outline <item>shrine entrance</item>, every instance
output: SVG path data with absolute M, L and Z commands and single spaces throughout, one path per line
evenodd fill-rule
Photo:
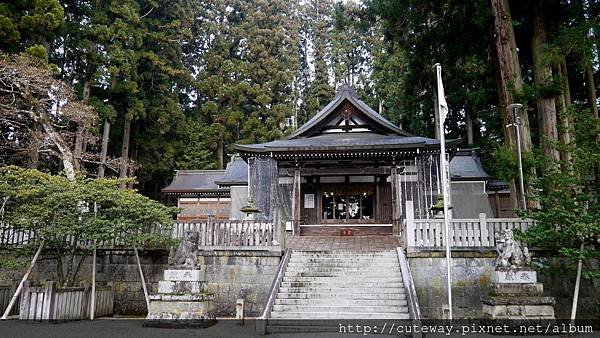
M 250 165 L 249 189 L 256 204 L 263 210 L 262 217 L 277 216 L 291 226 L 294 236 L 326 236 L 401 235 L 402 221 L 405 217 L 404 202 L 409 200 L 414 202 L 415 217 L 428 217 L 431 207 L 439 194 L 439 140 L 409 134 L 372 109 L 359 98 L 353 87 L 342 84 L 331 102 L 303 125 L 284 138 L 260 144 L 237 144 L 235 147 L 243 158 L 253 163 L 271 163 L 267 166 Z M 447 149 L 454 147 L 452 141 L 447 143 Z
M 375 201 L 375 189 L 374 185 L 355 184 L 349 184 L 347 185 L 325 185 L 321 186 L 321 192 L 320 196 L 321 200 L 321 223 L 375 223 L 375 217 L 374 209 Z

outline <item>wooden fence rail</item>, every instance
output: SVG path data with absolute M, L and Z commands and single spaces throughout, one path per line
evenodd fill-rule
M 10 286 L 0 286 L 0 310 L 2 310 L 6 309 L 15 291 L 15 288 Z M 19 312 L 19 307 L 14 305 L 9 315 L 17 315 Z
M 29 282 L 25 282 L 21 295 L 19 314 L 20 320 L 55 320 L 62 321 L 86 319 L 90 317 L 91 307 L 91 292 L 90 288 L 82 286 L 78 287 L 56 288 L 56 282 L 50 281 L 43 287 L 31 287 Z M 114 298 L 112 287 L 108 286 L 101 286 L 96 288 L 95 317 L 108 316 L 112 316 L 113 312 Z
M 276 234 L 274 230 L 273 223 L 269 222 L 239 221 L 229 221 L 225 222 L 198 222 L 200 223 L 179 222 L 175 223 L 171 231 L 171 238 L 182 239 L 187 231 L 195 231 L 199 233 L 199 247 L 248 247 L 271 246 L 276 245 Z
M 496 244 L 496 236 L 500 234 L 504 229 L 518 229 L 524 231 L 533 224 L 533 220 L 527 220 L 516 218 L 488 218 L 482 212 L 477 219 L 450 219 L 449 226 L 451 235 L 450 240 L 451 248 L 480 249 L 490 250 L 495 248 Z M 407 212 L 405 235 L 406 245 L 409 252 L 422 251 L 431 251 L 442 250 L 445 248 L 444 225 L 444 219 L 415 219 L 410 212 Z M 412 206 L 410 200 L 407 203 L 407 210 Z
M 229 221 L 197 222 L 174 222 L 171 229 L 156 224 L 146 231 L 150 233 L 159 234 L 175 239 L 182 239 L 187 231 L 195 231 L 199 233 L 199 247 L 264 247 L 277 245 L 278 237 L 272 222 L 244 221 L 231 220 Z M 0 224 L 0 245 L 12 245 L 16 246 L 30 244 L 36 239 L 33 231 L 16 229 L 7 224 Z M 98 248 L 126 248 L 125 234 L 116 234 L 112 240 L 98 243 Z M 83 248 L 89 248 L 94 244 L 90 241 L 82 241 L 68 235 L 64 240 L 67 245 L 71 246 L 76 244 Z

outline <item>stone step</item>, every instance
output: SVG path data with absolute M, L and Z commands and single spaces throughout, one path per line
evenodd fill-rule
M 349 285 L 340 285 L 336 282 L 329 282 L 325 280 L 320 281 L 306 282 L 282 282 L 280 286 L 283 287 L 294 287 L 298 288 L 305 287 L 323 287 L 321 286 L 329 287 L 333 286 L 340 287 L 345 287 L 366 288 L 370 289 L 377 288 L 404 288 L 404 282 L 390 282 L 386 280 L 382 280 L 381 282 L 370 282 L 356 281 Z
M 286 269 L 286 273 L 327 273 L 342 274 L 349 277 L 352 276 L 359 276 L 363 275 L 370 274 L 378 276 L 383 276 L 396 275 L 401 276 L 402 274 L 399 269 L 376 269 L 370 268 L 364 267 L 366 268 L 356 269 L 351 268 L 349 269 L 339 269 L 341 268 L 334 269 L 326 268 L 304 269 Z
M 399 266 L 359 266 L 350 266 L 346 267 L 340 266 L 318 265 L 297 265 L 295 266 L 288 266 L 286 271 L 290 272 L 295 271 L 312 271 L 310 272 L 319 271 L 344 271 L 349 273 L 362 272 L 372 272 L 401 273 Z
M 316 299 L 276 299 L 275 304 L 280 305 L 328 305 L 333 304 L 341 306 L 407 306 L 407 299 L 354 299 L 332 298 L 318 298 Z
M 312 276 L 314 277 L 306 276 L 308 277 L 296 276 L 284 276 L 282 280 L 284 282 L 302 282 L 321 281 L 336 282 L 342 285 L 352 284 L 353 282 L 351 278 L 347 278 L 350 276 L 324 277 L 326 276 L 320 277 Z M 375 282 L 380 281 L 383 279 L 380 277 L 362 276 L 360 281 L 365 282 Z M 385 278 L 386 281 L 391 282 L 402 282 L 402 277 L 393 277 Z
M 371 267 L 379 267 L 383 268 L 392 267 L 399 267 L 399 262 L 387 262 L 373 261 L 363 264 L 357 264 L 355 263 L 342 261 L 338 262 L 327 261 L 325 262 L 297 262 L 291 261 L 287 263 L 287 268 L 298 267 L 312 267 L 316 266 L 331 267 L 347 268 L 368 266 Z
M 273 306 L 273 312 L 310 312 L 308 313 L 316 312 L 346 313 L 362 313 L 367 312 L 390 313 L 408 313 L 408 306 L 390 305 L 346 305 L 342 304 L 328 305 L 284 305 L 278 304 Z
M 350 264 L 354 266 L 370 266 L 374 264 L 379 264 L 383 263 L 399 265 L 397 258 L 374 259 L 329 259 L 319 258 L 317 259 L 290 259 L 288 265 L 291 264 L 292 266 L 296 264 L 324 264 Z
M 381 270 L 383 271 L 355 271 L 351 272 L 345 271 L 287 271 L 284 273 L 284 277 L 321 277 L 340 278 L 344 278 L 347 280 L 351 280 L 348 277 L 352 276 L 352 282 L 353 281 L 359 278 L 376 278 L 380 280 L 385 280 L 389 277 L 391 278 L 402 279 L 400 272 L 388 272 Z
M 410 319 L 410 315 L 407 313 L 375 313 L 373 312 L 351 313 L 337 312 L 339 313 L 321 312 L 279 312 L 275 311 L 271 313 L 271 318 L 276 319 Z
M 379 257 L 392 256 L 397 255 L 397 251 L 393 251 L 343 251 L 329 252 L 307 251 L 292 251 L 292 256 L 340 256 L 363 257 Z
M 368 251 L 352 250 L 336 249 L 335 251 L 327 250 L 292 250 L 292 253 L 296 254 L 300 254 L 307 255 L 305 254 L 320 255 L 318 254 L 327 255 L 339 255 L 352 254 L 362 255 L 385 254 L 389 254 L 397 252 L 393 249 L 384 249 L 376 251 Z
M 304 252 L 300 253 L 296 251 L 294 251 L 291 256 L 292 258 L 299 257 L 346 257 L 369 258 L 377 258 L 394 257 L 398 257 L 398 253 L 394 251 L 386 252 L 369 252 L 365 253 L 357 252 L 352 252 L 344 253 L 340 252 L 332 253 L 324 253 Z
M 351 259 L 358 260 L 387 260 L 398 259 L 397 254 L 391 254 L 389 255 L 291 255 L 290 258 L 292 260 L 308 260 L 313 259 L 342 260 L 347 260 Z
M 348 288 L 333 286 L 327 286 L 322 286 L 312 287 L 280 287 L 279 293 L 299 293 L 297 292 L 306 293 L 306 292 L 313 293 L 327 293 L 343 295 L 346 294 L 382 294 L 399 293 L 404 292 L 404 288 L 385 288 L 375 289 L 355 287 L 346 287 Z
M 298 256 L 336 256 L 334 255 L 341 256 L 385 256 L 394 255 L 398 253 L 394 250 L 370 251 L 363 251 L 341 250 L 336 250 L 335 252 L 329 251 L 309 251 L 293 250 L 291 255 Z
M 395 293 L 379 293 L 375 294 L 369 293 L 350 293 L 340 294 L 336 293 L 316 292 L 302 292 L 280 293 L 277 294 L 276 300 L 293 299 L 339 299 L 370 300 L 399 300 L 406 299 L 406 296 L 403 291 L 399 291 Z

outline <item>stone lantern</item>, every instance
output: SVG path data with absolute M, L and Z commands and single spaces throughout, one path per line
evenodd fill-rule
M 239 210 L 245 214 L 244 220 L 248 221 L 249 220 L 255 220 L 255 214 L 257 214 L 261 212 L 259 209 L 254 206 L 252 197 L 248 197 L 248 204 Z
M 430 210 L 435 212 L 434 218 L 444 218 L 444 200 L 442 196 L 438 196 L 437 199 L 436 203 L 430 208 Z M 448 210 L 452 209 L 453 207 L 449 205 Z

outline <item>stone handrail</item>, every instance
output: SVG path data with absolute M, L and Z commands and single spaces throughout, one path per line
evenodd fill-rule
M 275 302 L 276 296 L 281 284 L 288 263 L 291 255 L 291 249 L 286 249 L 284 254 L 281 260 L 274 280 L 271 286 L 270 293 L 261 316 L 257 318 L 256 327 L 256 332 L 259 334 L 266 334 L 266 322 L 270 316 L 273 306 Z
M 421 315 L 417 295 L 413 281 L 409 266 L 408 261 L 404 252 L 402 248 L 398 247 L 397 250 L 401 273 L 408 305 L 409 312 L 411 320 L 421 320 Z

